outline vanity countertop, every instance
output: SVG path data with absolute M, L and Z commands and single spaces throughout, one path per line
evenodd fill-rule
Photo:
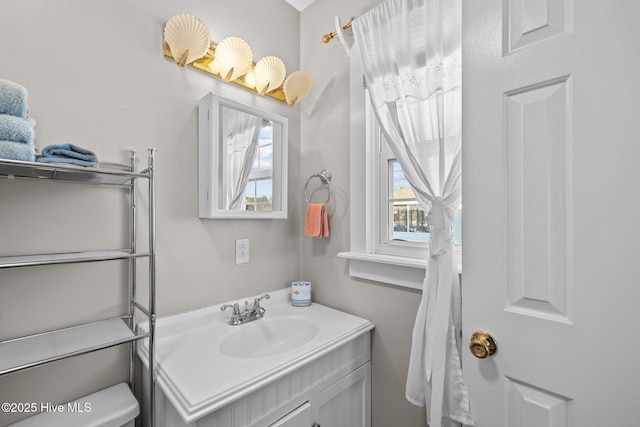
M 238 326 L 227 325 L 231 310 L 220 311 L 221 303 L 198 310 L 158 319 L 156 327 L 156 352 L 157 384 L 186 422 L 192 422 L 280 378 L 325 355 L 361 335 L 373 329 L 374 325 L 367 320 L 314 303 L 307 307 L 293 307 L 289 302 L 289 290 L 285 289 L 269 293 L 271 298 L 260 303 L 267 310 L 263 318 Z M 148 367 L 148 339 L 138 342 L 138 354 L 143 363 Z M 138 327 L 144 331 L 148 330 L 148 324 L 142 324 Z

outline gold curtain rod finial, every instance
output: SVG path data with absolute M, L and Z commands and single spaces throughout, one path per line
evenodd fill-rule
M 334 31 L 323 35 L 322 38 L 322 42 L 326 44 L 330 42 L 337 34 L 338 33 Z
M 323 35 L 322 38 L 323 43 L 327 44 L 337 36 L 337 31 L 333 31 L 331 32 Z M 352 20 L 351 20 L 345 24 L 342 28 L 344 30 L 351 28 L 352 24 Z

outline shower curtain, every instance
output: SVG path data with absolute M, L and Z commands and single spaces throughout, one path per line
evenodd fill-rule
M 258 146 L 258 139 L 262 125 L 262 118 L 245 112 L 224 107 L 224 128 L 226 157 L 227 173 L 225 177 L 228 181 L 225 203 L 225 208 L 231 210 L 244 209 L 246 204 L 245 191 L 247 182 L 256 154 Z
M 426 407 L 427 419 L 431 427 L 456 424 L 475 425 L 470 413 L 467 390 L 462 377 L 459 334 L 461 323 L 460 285 L 455 257 L 452 228 L 454 215 L 461 201 L 461 0 L 388 0 L 353 21 L 354 36 L 361 55 L 367 86 L 378 122 L 392 151 L 399 162 L 421 205 L 428 214 L 428 221 L 431 229 L 429 254 L 421 301 L 414 325 L 405 397 L 413 404 Z

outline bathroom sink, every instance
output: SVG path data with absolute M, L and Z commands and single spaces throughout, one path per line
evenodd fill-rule
M 336 353 L 347 346 L 348 352 L 356 351 L 351 347 L 373 328 L 373 324 L 367 320 L 315 303 L 305 307 L 292 307 L 288 288 L 269 292 L 271 298 L 263 304 L 266 311 L 262 318 L 237 326 L 229 326 L 230 313 L 221 311 L 222 303 L 197 310 L 159 319 L 156 331 L 155 351 L 158 390 L 188 425 L 245 397 L 262 390 L 266 385 L 322 360 L 332 360 L 329 366 L 340 366 L 344 358 L 350 358 L 351 354 Z M 148 369 L 149 356 L 148 340 L 138 340 L 138 355 Z M 148 323 L 138 325 L 141 332 L 148 332 Z M 320 380 L 312 375 L 309 380 Z
M 268 312 L 265 317 L 239 326 L 231 326 L 235 330 L 220 341 L 220 352 L 227 356 L 235 358 L 258 358 L 272 356 L 290 351 L 311 341 L 318 333 L 319 329 L 316 323 L 303 317 L 295 316 L 286 316 L 268 317 Z

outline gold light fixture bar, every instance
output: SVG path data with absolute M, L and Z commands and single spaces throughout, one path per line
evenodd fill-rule
M 207 53 L 202 57 L 189 64 L 191 66 L 204 72 L 222 79 L 224 77 L 209 67 L 215 58 L 216 44 L 211 43 Z M 255 66 L 254 62 L 246 74 L 232 81 L 232 82 L 241 86 L 248 90 L 255 92 L 255 85 L 247 84 L 246 77 L 247 75 L 253 73 Z M 285 103 L 286 103 L 286 98 L 282 86 L 264 94 L 264 95 Z M 165 57 L 170 58 L 177 62 L 176 58 L 172 54 L 168 44 L 164 41 L 163 52 Z

